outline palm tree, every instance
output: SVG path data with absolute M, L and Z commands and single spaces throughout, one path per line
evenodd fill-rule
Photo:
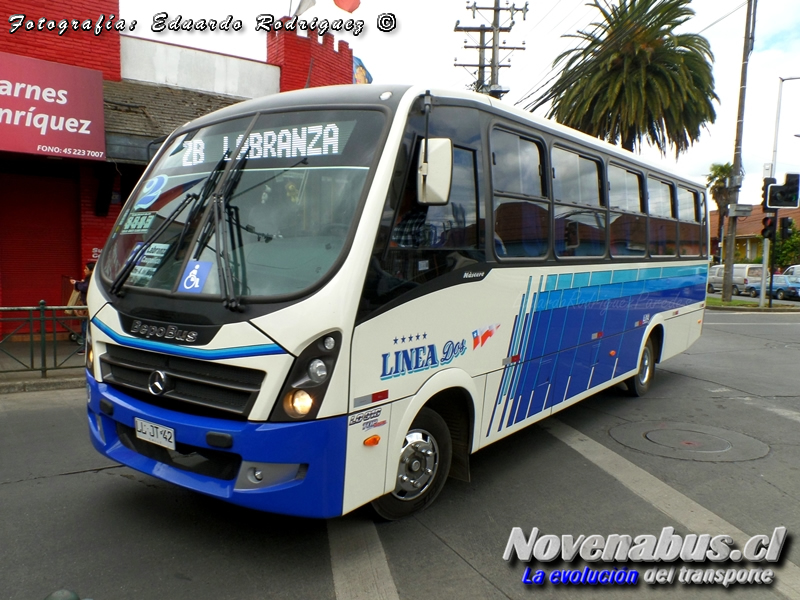
M 699 138 L 701 128 L 715 120 L 716 115 L 712 102 L 719 99 L 715 93 L 711 64 L 713 58 L 708 41 L 698 34 L 676 33 L 676 29 L 695 14 L 688 6 L 690 0 L 619 0 L 619 5 L 612 5 L 606 0 L 594 0 L 593 4 L 602 14 L 603 20 L 591 24 L 592 30 L 568 36 L 580 39 L 583 43 L 557 57 L 552 65 L 563 67 L 555 83 L 526 108 L 532 110 L 552 102 L 548 115 L 562 123 L 632 151 L 644 138 L 665 154 L 668 147 L 674 147 L 677 156 Z
M 732 190 L 727 185 L 729 179 L 733 174 L 733 165 L 729 162 L 724 164 L 713 163 L 710 168 L 710 172 L 707 176 L 707 183 L 712 198 L 717 206 L 719 218 L 718 229 L 718 238 L 721 248 L 724 232 L 724 220 L 728 212 L 728 205 L 731 200 L 731 194 Z M 722 258 L 720 255 L 720 263 Z

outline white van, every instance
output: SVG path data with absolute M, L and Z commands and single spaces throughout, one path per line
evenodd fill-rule
M 732 291 L 732 295 L 738 295 L 744 292 L 746 288 L 754 282 L 760 284 L 763 270 L 762 265 L 754 264 L 733 264 Z M 714 293 L 722 290 L 723 285 L 724 265 L 710 266 L 707 287 L 708 293 Z

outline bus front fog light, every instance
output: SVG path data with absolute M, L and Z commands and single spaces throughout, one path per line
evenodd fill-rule
M 330 336 L 327 336 L 323 341 L 323 346 L 326 350 L 330 351 L 334 349 L 336 345 L 336 342 L 334 338 Z
M 314 403 L 312 396 L 304 390 L 296 390 L 287 396 L 284 402 L 284 407 L 287 414 L 294 418 L 301 418 L 307 415 L 313 407 Z
M 313 382 L 318 384 L 324 382 L 328 376 L 326 364 L 320 359 L 314 359 L 309 363 L 308 370 L 308 376 Z

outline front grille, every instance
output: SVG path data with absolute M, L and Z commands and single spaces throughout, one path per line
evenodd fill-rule
M 152 459 L 179 469 L 222 480 L 232 480 L 237 476 L 242 460 L 238 454 L 178 443 L 174 451 L 137 438 L 134 429 L 117 422 L 117 433 L 123 445 L 133 451 Z
M 255 401 L 266 374 L 259 370 L 155 353 L 108 344 L 105 353 L 99 356 L 104 382 L 127 393 L 144 402 L 182 412 L 201 415 L 245 418 Z M 151 375 L 156 371 L 162 371 L 166 376 L 165 391 L 159 395 L 152 394 L 149 387 Z

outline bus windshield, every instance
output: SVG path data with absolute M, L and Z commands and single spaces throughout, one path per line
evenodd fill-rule
M 106 280 L 115 280 L 115 286 L 217 296 L 228 292 L 240 297 L 269 298 L 296 294 L 310 288 L 326 276 L 334 266 L 357 219 L 357 210 L 374 157 L 378 154 L 384 115 L 379 111 L 331 110 L 265 114 L 234 119 L 187 132 L 172 139 L 122 212 L 103 255 L 102 274 Z

